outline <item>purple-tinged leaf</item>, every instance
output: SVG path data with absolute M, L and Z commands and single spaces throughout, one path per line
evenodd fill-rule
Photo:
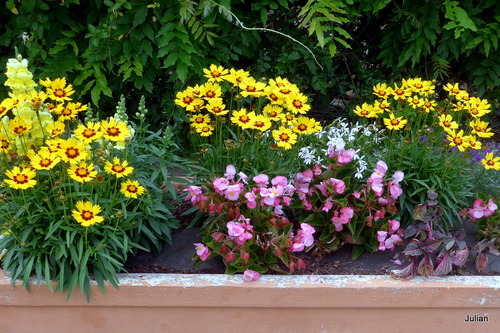
M 448 253 L 445 253 L 441 261 L 434 271 L 433 271 L 432 275 L 439 276 L 443 276 L 449 274 L 452 270 L 452 259 Z
M 466 231 L 463 229 L 458 230 L 455 234 L 456 235 L 454 235 L 457 240 L 461 241 L 465 240 L 466 235 Z
M 395 279 L 408 279 L 413 277 L 417 274 L 416 267 L 417 260 L 415 258 L 408 266 L 401 270 L 392 270 L 390 273 L 391 277 Z
M 452 258 L 452 263 L 457 266 L 461 267 L 465 265 L 467 261 L 469 255 L 469 251 L 466 247 L 466 249 L 457 251 L 455 254 Z
M 494 244 L 495 244 L 495 239 L 494 239 L 490 241 L 489 250 L 490 253 L 496 256 L 500 256 L 500 252 Z
M 412 240 L 403 252 L 405 255 L 412 256 L 419 256 L 423 254 L 422 250 L 420 248 L 420 242 L 417 240 Z
M 405 239 L 407 239 L 412 237 L 416 235 L 418 231 L 417 227 L 413 224 L 410 224 L 405 230 Z
M 432 260 L 430 258 L 428 255 L 425 255 L 423 259 L 420 262 L 417 269 L 418 274 L 422 275 L 426 277 L 430 276 L 432 273 L 434 269 Z
M 447 242 L 445 247 L 446 251 L 450 251 L 455 244 L 455 240 L 453 239 L 452 239 L 451 239 L 448 243 Z
M 476 270 L 477 268 L 478 272 L 482 272 L 486 267 L 488 263 L 488 258 L 486 254 L 482 252 L 480 252 L 476 258 Z
M 433 253 L 438 250 L 439 247 L 443 241 L 442 239 L 433 239 L 435 240 L 429 239 L 427 239 L 423 241 L 423 243 L 421 247 L 422 250 L 429 253 Z

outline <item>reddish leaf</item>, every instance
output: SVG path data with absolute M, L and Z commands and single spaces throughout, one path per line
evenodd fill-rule
M 453 257 L 452 259 L 452 263 L 457 266 L 461 267 L 465 265 L 467 261 L 469 253 L 469 251 L 466 247 L 466 249 L 457 251 Z
M 434 271 L 433 271 L 432 275 L 439 276 L 443 276 L 449 274 L 452 270 L 452 259 L 448 253 L 445 253 L 441 261 Z
M 485 253 L 481 252 L 480 252 L 476 258 L 476 268 L 478 271 L 479 272 L 483 271 L 486 267 L 488 263 L 488 258 Z
M 422 275 L 426 277 L 430 276 L 432 273 L 434 269 L 432 261 L 429 257 L 429 256 L 426 255 L 420 262 L 417 269 L 418 274 Z
M 431 240 L 433 239 L 428 239 L 424 240 L 422 245 L 421 248 L 424 251 L 429 253 L 433 253 L 434 252 L 438 249 L 442 242 L 442 240 L 437 239 Z
M 218 242 L 222 240 L 224 238 L 224 234 L 221 232 L 214 232 L 211 236 L 214 240 Z
M 422 251 L 420 248 L 420 242 L 417 240 L 412 240 L 403 252 L 405 254 L 409 256 L 418 256 L 422 255 L 423 252 Z
M 230 262 L 236 259 L 236 255 L 232 251 L 228 253 L 227 254 L 225 257 L 225 261 L 229 263 Z
M 413 260 L 408 266 L 401 270 L 392 270 L 390 273 L 391 277 L 397 279 L 406 279 L 414 277 L 416 274 L 416 260 Z

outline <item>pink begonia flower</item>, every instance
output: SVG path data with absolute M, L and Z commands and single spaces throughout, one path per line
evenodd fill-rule
M 361 192 L 357 191 L 355 191 L 354 193 L 353 191 L 353 196 L 358 199 L 361 197 Z
M 468 210 L 468 213 L 472 220 L 479 219 L 483 217 L 484 215 L 484 209 L 481 207 L 473 207 Z
M 334 215 L 332 218 L 332 222 L 334 225 L 337 232 L 339 232 L 343 230 L 343 225 L 349 223 L 350 221 L 349 217 L 348 219 L 344 214 L 341 214 L 339 218 L 338 213 L 336 210 L 334 213 Z
M 245 184 L 248 184 L 248 181 L 247 183 L 248 176 L 242 172 L 238 172 L 239 180 L 237 181 L 241 181 Z
M 384 178 L 387 170 L 388 168 L 385 162 L 381 161 L 378 161 L 377 164 L 376 169 L 375 167 L 374 171 L 370 177 L 372 179 L 380 178 Z
M 290 206 L 291 202 L 292 199 L 289 197 L 286 196 L 282 197 L 283 204 L 286 206 Z
M 380 197 L 379 196 L 378 201 L 379 204 L 384 206 L 388 204 L 389 202 L 386 197 Z
M 356 154 L 356 151 L 353 149 L 349 149 L 341 152 L 340 155 L 337 156 L 339 165 L 340 164 L 347 164 L 351 162 L 353 158 Z
M 274 186 L 279 186 L 283 187 L 283 188 L 287 186 L 288 181 L 286 177 L 282 176 L 276 176 L 271 180 L 271 184 Z
M 214 188 L 217 193 L 223 192 L 228 186 L 229 184 L 229 180 L 225 178 L 216 178 L 213 183 Z
M 404 179 L 404 172 L 400 171 L 396 171 L 393 175 L 392 177 L 395 181 L 400 182 Z
M 489 210 L 493 212 L 497 210 L 495 209 L 499 209 L 498 208 L 497 204 L 494 203 L 493 199 L 490 198 L 488 201 L 487 205 L 486 203 L 486 208 Z
M 389 238 L 385 240 L 385 244 L 384 244 L 386 249 L 393 250 L 395 249 L 395 244 L 400 242 L 403 240 L 396 234 L 394 234 L 389 237 Z
M 327 212 L 333 207 L 333 203 L 331 198 L 329 196 L 326 201 L 322 208 L 323 211 Z
M 401 266 L 402 264 L 402 262 L 398 259 L 394 260 L 390 260 L 396 265 Z
M 319 163 L 313 168 L 313 174 L 317 176 L 321 174 L 322 172 L 322 165 L 323 164 Z
M 392 197 L 395 199 L 402 195 L 403 191 L 398 182 L 392 181 L 390 181 L 389 184 L 389 188 L 391 196 Z
M 224 193 L 225 193 L 225 198 L 231 201 L 236 201 L 238 200 L 241 193 L 241 187 L 237 184 L 233 185 L 231 185 L 227 186 L 227 187 Z
M 227 165 L 226 168 L 226 172 L 224 176 L 229 180 L 233 180 L 236 173 L 236 169 L 234 165 Z
M 333 185 L 334 192 L 338 194 L 340 194 L 344 193 L 345 189 L 345 184 L 343 180 L 335 179 L 336 178 L 331 178 L 327 180 L 326 179 L 326 184 Z
M 349 207 L 342 207 L 340 211 L 342 215 L 343 215 L 347 218 L 350 219 L 354 216 L 354 212 L 353 208 Z
M 388 220 L 389 228 L 391 234 L 395 232 L 399 229 L 400 225 L 400 222 L 396 220 Z
M 270 206 L 274 206 L 277 204 L 276 201 L 279 203 L 279 199 L 278 201 L 275 199 L 283 194 L 283 187 L 279 185 L 274 187 L 268 188 L 263 188 L 261 189 L 260 194 L 264 199 L 263 201 L 266 205 Z
M 295 177 L 295 183 L 308 183 L 312 181 L 313 177 L 314 176 L 313 171 L 308 169 L 308 170 L 305 171 L 301 173 L 297 173 Z
M 255 176 L 252 178 L 255 183 L 258 184 L 259 187 L 262 187 L 267 185 L 269 181 L 267 180 L 269 179 L 267 175 L 263 174 L 258 174 L 260 175 Z
M 382 178 L 369 178 L 367 182 L 368 184 L 375 193 L 376 196 L 379 197 L 383 194 L 384 190 L 382 180 L 383 182 Z
M 231 237 L 235 240 L 237 244 L 243 245 L 247 240 L 252 238 L 253 236 L 251 232 L 252 230 L 253 232 L 253 226 L 249 224 L 231 221 L 226 224 L 226 226 L 228 230 L 228 235 Z
M 276 205 L 274 208 L 274 214 L 279 215 L 283 215 L 282 207 L 284 206 L 280 205 Z
M 208 259 L 210 255 L 210 253 L 208 247 L 201 243 L 194 243 L 193 245 L 197 246 L 196 247 L 196 252 L 202 262 Z
M 258 272 L 252 270 L 246 269 L 243 274 L 242 279 L 247 282 L 254 281 L 258 279 L 259 279 L 260 275 Z
M 308 210 L 312 210 L 312 208 L 313 208 L 311 203 L 310 203 L 305 199 L 303 199 L 302 201 L 302 205 L 303 204 L 305 209 Z
M 188 194 L 184 200 L 191 200 L 191 203 L 194 205 L 198 203 L 201 200 L 202 196 L 202 191 L 201 187 L 197 186 L 190 186 L 186 189 L 184 189 L 184 192 L 188 192 Z
M 293 252 L 298 252 L 303 251 L 305 247 L 310 246 L 314 243 L 314 238 L 311 234 L 315 233 L 315 229 L 313 227 L 306 223 L 301 223 L 301 230 L 298 231 L 297 235 L 293 238 L 292 251 Z

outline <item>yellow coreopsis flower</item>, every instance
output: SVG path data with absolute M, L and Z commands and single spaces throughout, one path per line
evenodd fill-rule
M 455 97 L 461 94 L 463 91 L 459 89 L 459 87 L 458 83 L 453 84 L 449 83 L 443 87 L 444 90 L 448 92 L 450 96 L 454 96 Z
M 224 79 L 236 86 L 237 86 L 250 76 L 250 73 L 246 71 L 239 69 L 241 70 L 236 70 L 232 68 L 231 68 L 228 75 L 224 77 Z
M 266 116 L 262 115 L 256 115 L 251 121 L 248 128 L 253 129 L 260 130 L 258 131 L 264 132 L 270 128 L 272 124 L 271 122 Z
M 213 133 L 214 128 L 212 125 L 208 124 L 204 124 L 195 127 L 196 131 L 196 132 L 200 134 L 200 136 L 206 137 L 212 135 Z
M 496 170 L 500 170 L 500 157 L 494 157 L 493 153 L 488 153 L 482 161 L 481 159 L 481 162 L 484 166 L 486 170 L 491 170 L 489 169 Z
M 424 101 L 418 96 L 410 96 L 412 97 L 408 97 L 407 100 L 408 104 L 412 106 L 412 108 L 417 109 L 418 109 L 422 106 Z
M 104 168 L 107 173 L 110 174 L 114 175 L 118 178 L 120 178 L 125 177 L 129 175 L 133 172 L 134 168 L 130 166 L 128 166 L 128 162 L 126 161 L 121 162 L 119 158 L 115 157 L 112 162 L 107 161 Z
M 97 223 L 100 223 L 104 221 L 104 217 L 98 215 L 102 210 L 99 205 L 94 205 L 89 201 L 78 201 L 76 204 L 76 209 L 72 210 L 72 215 L 74 219 L 84 227 L 88 227 L 93 225 Z
M 436 102 L 435 100 L 423 99 L 423 102 L 420 108 L 424 111 L 424 112 L 429 113 L 429 112 L 434 110 L 436 106 Z
M 203 76 L 207 77 L 209 82 L 214 81 L 214 82 L 218 82 L 224 80 L 224 77 L 229 74 L 229 71 L 221 66 L 218 66 L 214 64 L 213 64 L 209 66 L 209 69 L 203 69 L 203 71 L 205 75 Z
M 76 138 L 86 143 L 89 143 L 102 137 L 104 133 L 100 130 L 101 124 L 90 121 L 85 124 L 79 124 L 75 130 L 74 133 Z
M 363 103 L 361 106 L 357 105 L 353 111 L 355 114 L 361 117 L 370 118 L 374 118 L 378 117 L 377 114 L 374 109 L 374 106 L 366 103 Z
M 30 159 L 30 163 L 33 168 L 37 170 L 50 170 L 62 160 L 57 153 L 50 151 L 47 147 L 43 147 L 38 153 L 33 155 Z
M 115 120 L 115 119 L 111 118 L 110 120 L 101 120 L 100 127 L 104 138 L 111 141 L 116 142 L 123 142 L 126 137 L 130 135 L 130 130 L 125 122 Z
M 57 151 L 59 155 L 64 162 L 75 163 L 87 159 L 89 154 L 87 150 L 87 146 L 84 142 L 79 140 L 75 138 L 71 138 L 67 140 L 60 140 L 60 150 Z M 52 152 L 52 146 L 51 149 Z
M 196 114 L 189 118 L 191 125 L 195 127 L 200 126 L 202 126 L 210 123 L 211 121 L 211 119 L 209 115 L 207 114 Z
M 387 128 L 391 130 L 399 130 L 403 128 L 407 122 L 407 120 L 402 117 L 395 118 L 394 114 L 390 113 L 389 118 L 384 118 L 383 121 Z
M 8 125 L 8 129 L 10 133 L 14 136 L 19 136 L 27 134 L 31 129 L 32 127 L 32 123 L 24 120 L 24 119 L 17 117 L 10 120 Z
M 4 182 L 12 188 L 17 189 L 27 189 L 32 187 L 36 185 L 37 183 L 36 179 L 34 179 L 36 176 L 36 172 L 30 168 L 25 168 L 21 169 L 16 166 L 10 170 L 6 170 L 5 175 L 10 179 L 5 179 Z
M 48 97 L 48 95 L 44 92 L 42 91 L 38 92 L 34 90 L 27 94 L 27 97 L 31 103 L 33 108 L 38 109 L 42 104 Z
M 265 95 L 268 100 L 270 100 L 271 104 L 280 105 L 284 104 L 284 95 L 279 93 L 279 89 L 273 86 L 268 85 L 264 90 Z
M 438 117 L 439 123 L 440 126 L 446 131 L 456 129 L 458 128 L 458 123 L 454 121 L 453 120 L 451 115 L 446 115 L 444 114 Z
M 5 98 L 0 104 L 0 117 L 2 117 L 10 110 L 15 106 L 14 101 L 12 98 Z
M 293 127 L 292 129 L 295 133 L 302 134 L 308 134 L 313 133 L 315 126 L 315 124 L 313 120 L 307 117 L 297 117 L 293 123 Z
M 57 121 L 55 122 L 48 123 L 45 129 L 49 136 L 52 137 L 58 137 L 64 133 L 65 131 L 65 124 L 62 122 Z
M 11 143 L 7 135 L 3 133 L 0 133 L 0 152 L 4 152 L 8 151 L 11 147 Z
M 146 190 L 138 181 L 128 180 L 121 184 L 121 187 L 120 192 L 126 196 L 126 197 L 131 198 L 137 199 L 139 195 L 143 195 L 146 191 Z
M 408 97 L 411 96 L 412 92 L 410 88 L 408 88 L 403 85 L 402 84 L 400 88 L 397 84 L 394 84 L 394 87 L 391 93 L 395 100 L 404 100 Z
M 95 178 L 97 174 L 97 172 L 94 167 L 93 164 L 87 164 L 84 160 L 79 162 L 71 165 L 67 170 L 68 174 L 72 179 L 81 183 L 87 182 Z
M 373 94 L 376 96 L 385 100 L 390 97 L 391 93 L 392 95 L 393 90 L 392 88 L 387 86 L 387 84 L 383 83 L 378 83 L 374 86 L 373 87 Z
M 250 127 L 251 122 L 254 117 L 255 119 L 255 114 L 253 111 L 249 113 L 248 114 L 246 109 L 242 109 L 238 111 L 235 111 L 232 113 L 231 122 L 239 126 L 243 129 L 246 129 Z
M 282 126 L 277 130 L 273 130 L 272 133 L 273 138 L 278 142 L 278 147 L 282 147 L 287 150 L 291 149 L 293 144 L 297 143 L 297 134 L 293 133 L 294 132 L 290 129 L 283 126 Z
M 372 106 L 371 107 L 371 111 L 375 113 L 376 114 L 381 114 L 385 112 L 390 112 L 391 110 L 391 105 L 387 100 L 384 100 L 380 101 L 375 101 L 374 105 Z M 357 111 L 361 113 L 362 108 L 361 110 L 361 108 Z M 371 106 L 367 107 L 370 108 L 370 107 Z
M 73 86 L 67 83 L 65 78 L 58 78 L 57 80 L 51 81 L 47 88 L 47 93 L 48 97 L 55 101 L 62 102 L 71 100 L 70 96 L 74 94 Z
M 200 87 L 201 95 L 205 100 L 208 100 L 214 98 L 219 98 L 222 96 L 222 92 L 221 88 L 218 84 L 210 82 L 207 82 L 207 83 L 203 85 Z
M 211 113 L 217 116 L 225 115 L 230 111 L 226 109 L 225 108 L 225 104 L 223 104 L 223 100 L 220 98 L 213 98 L 215 99 L 210 99 L 208 105 L 206 105 L 206 109 Z
M 482 145 L 481 141 L 477 140 L 477 139 L 475 136 L 471 135 L 468 140 L 468 144 L 470 148 L 476 150 L 480 150 L 482 149 Z
M 447 131 L 447 135 L 448 133 L 447 139 L 451 142 L 448 144 L 452 147 L 456 147 L 455 146 L 462 152 L 466 150 L 469 146 L 469 138 L 468 136 L 464 136 L 464 131 L 460 130 L 458 133 L 454 130 L 451 130 Z
M 78 115 L 78 111 L 76 110 L 68 103 L 67 107 L 62 104 L 57 105 L 51 112 L 60 115 L 58 121 L 63 122 L 67 120 L 75 119 Z
M 301 93 L 299 92 L 297 93 L 292 93 L 285 98 L 285 107 L 291 112 L 295 114 L 306 114 L 310 109 L 311 108 L 309 104 L 307 104 L 307 97 Z
M 479 118 L 488 113 L 491 112 L 491 106 L 488 102 L 487 100 L 483 100 L 479 98 L 475 97 L 471 97 L 470 101 L 465 103 L 465 109 L 467 109 L 470 115 L 475 118 Z
M 262 109 L 263 113 L 269 120 L 273 121 L 277 121 L 281 119 L 280 116 L 281 113 L 282 115 L 283 108 L 277 105 L 269 104 L 268 104 Z
M 203 106 L 204 102 L 201 98 L 194 97 L 188 90 L 184 90 L 186 91 L 178 92 L 176 95 L 175 104 L 180 106 L 184 108 L 189 111 L 191 111 L 194 109 L 195 105 L 199 105 Z
M 488 123 L 484 122 L 479 119 L 475 119 L 469 123 L 470 127 L 472 127 L 472 131 L 471 133 L 476 135 L 482 138 L 489 138 L 493 136 L 494 134 L 495 133 L 491 132 L 491 128 L 488 128 Z
M 248 77 L 243 82 L 239 84 L 239 88 L 241 89 L 241 95 L 245 97 L 251 96 L 254 97 L 260 97 L 265 95 L 264 91 L 267 85 L 261 82 L 257 82 L 254 78 Z

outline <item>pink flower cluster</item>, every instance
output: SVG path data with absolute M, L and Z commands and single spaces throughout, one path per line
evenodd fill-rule
M 312 204 L 307 199 L 307 197 L 313 195 L 314 192 L 310 185 L 313 180 L 314 176 L 317 176 L 321 174 L 321 164 L 319 164 L 312 170 L 309 169 L 296 175 L 294 180 L 295 182 L 295 190 L 298 194 L 298 196 L 306 210 L 312 210 L 313 208 Z M 326 197 L 323 210 L 327 212 L 333 207 L 333 200 L 332 196 L 336 194 L 342 194 L 345 190 L 345 184 L 343 180 L 334 178 L 330 178 L 325 180 L 314 186 Z
M 210 256 L 210 252 L 208 248 L 208 247 L 201 243 L 195 243 L 192 245 L 195 245 L 196 249 L 196 253 L 199 257 L 201 261 L 203 261 L 207 260 Z
M 474 203 L 472 208 L 468 208 L 468 214 L 471 219 L 474 220 L 482 218 L 491 216 L 498 207 L 491 198 L 485 205 L 482 199 L 476 199 Z
M 376 167 L 367 182 L 378 198 L 382 196 L 384 192 L 384 179 L 386 175 L 388 168 L 387 164 L 383 161 L 378 161 Z M 393 179 L 387 183 L 389 189 L 390 197 L 396 199 L 402 194 L 402 190 L 399 184 L 404 178 L 404 173 L 401 171 L 396 171 L 392 176 Z M 381 200 L 388 200 L 386 198 Z
M 314 237 L 312 236 L 315 232 L 315 229 L 313 227 L 306 223 L 301 223 L 301 230 L 299 230 L 296 236 L 292 238 L 292 244 L 290 248 L 291 253 L 292 252 L 298 252 L 303 251 L 305 247 L 307 247 L 311 246 L 314 242 Z
M 377 231 L 377 240 L 379 241 L 379 245 L 378 250 L 382 251 L 386 250 L 394 250 L 396 244 L 403 241 L 401 237 L 405 230 L 400 229 L 400 222 L 396 220 L 388 220 L 389 227 L 389 231 Z
M 241 245 L 245 244 L 247 240 L 251 239 L 253 236 L 252 231 L 253 233 L 253 227 L 250 223 L 250 220 L 245 218 L 242 214 L 238 219 L 239 222 L 230 221 L 226 225 L 228 232 L 229 239 L 234 240 L 237 244 Z
M 337 147 L 337 149 L 335 149 L 331 144 L 328 149 L 328 158 L 332 160 L 337 160 L 337 164 L 341 165 L 342 164 L 347 164 L 351 162 L 353 158 L 356 154 L 356 151 L 353 149 L 344 150 L 343 148 Z M 344 145 L 341 146 L 345 146 L 345 143 Z

